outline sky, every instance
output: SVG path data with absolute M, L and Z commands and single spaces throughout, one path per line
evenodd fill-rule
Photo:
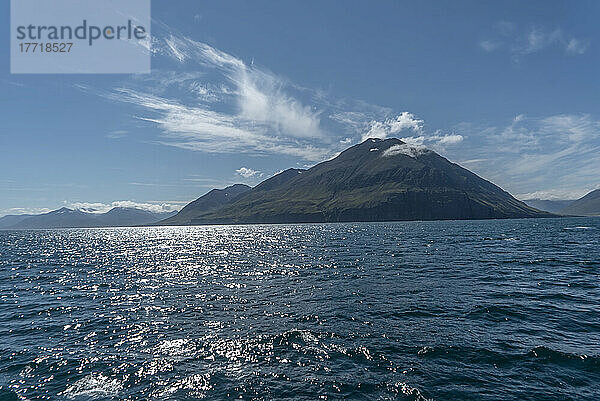
M 518 198 L 573 199 L 600 187 L 599 30 L 600 3 L 595 1 L 311 1 L 180 1 L 152 0 L 152 70 L 151 74 L 10 75 L 9 40 L 0 41 L 0 214 L 38 213 L 62 207 L 108 209 L 113 206 L 135 206 L 156 211 L 177 209 L 206 192 L 239 182 L 254 185 L 286 168 L 312 166 L 369 137 L 399 137 L 409 143 L 427 147 L 502 187 Z M 9 2 L 2 2 L 3 36 L 9 38 Z

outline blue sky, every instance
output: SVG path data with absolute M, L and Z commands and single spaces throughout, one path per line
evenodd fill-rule
M 599 33 L 597 26 L 600 2 L 444 1 L 435 2 L 273 1 L 169 2 L 152 1 L 152 73 L 147 75 L 10 75 L 9 40 L 1 41 L 0 102 L 2 121 L 0 128 L 0 215 L 49 210 L 65 206 L 105 209 L 113 205 L 138 205 L 153 210 L 178 208 L 212 188 L 242 182 L 252 185 L 288 167 L 309 167 L 370 136 L 406 138 L 408 142 L 428 147 L 497 184 L 519 198 L 574 198 L 600 186 Z M 9 34 L 8 2 L 1 3 L 5 37 Z

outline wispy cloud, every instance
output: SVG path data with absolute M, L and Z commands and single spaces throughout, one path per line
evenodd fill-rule
M 128 132 L 127 130 L 112 130 L 114 131 L 110 131 L 106 136 L 108 138 L 115 139 L 122 138 L 126 136 L 127 136 Z
M 387 129 L 392 136 L 411 124 L 412 114 L 405 112 L 392 120 L 390 109 L 362 102 L 358 100 L 337 98 L 326 91 L 302 87 L 252 62 L 248 64 L 240 58 L 209 45 L 178 34 L 162 24 L 158 24 L 158 29 L 153 29 L 152 50 L 155 57 L 165 57 L 172 62 L 172 70 L 153 71 L 150 75 L 137 76 L 109 92 L 96 92 L 110 99 L 135 105 L 140 110 L 135 113 L 136 119 L 150 123 L 161 129 L 162 135 L 153 142 L 195 151 L 215 153 L 276 154 L 296 157 L 311 162 L 324 160 L 354 142 L 358 142 L 368 131 L 381 136 Z M 88 87 L 79 87 L 85 91 L 95 91 Z
M 590 41 L 586 39 L 577 38 L 567 33 L 561 28 L 549 29 L 541 26 L 533 25 L 525 29 L 520 29 L 516 24 L 504 21 L 495 24 L 494 31 L 488 34 L 487 38 L 483 39 L 478 42 L 479 47 L 486 52 L 506 51 L 510 54 L 514 61 L 519 61 L 522 57 L 551 48 L 560 49 L 566 54 L 575 55 L 579 55 L 585 53 L 588 49 L 590 45 Z
M 394 118 L 386 119 L 383 121 L 371 121 L 368 131 L 364 133 L 362 139 L 363 141 L 369 138 L 375 138 L 384 139 L 394 135 L 396 135 L 403 131 L 408 130 L 419 132 L 423 129 L 423 120 L 418 120 L 412 113 L 404 112 Z
M 562 114 L 543 117 L 530 117 L 523 115 L 518 115 L 506 125 L 489 127 L 461 124 L 457 129 L 477 138 L 476 142 L 465 141 L 460 152 L 472 157 L 469 167 L 503 187 L 517 194 L 530 194 L 534 192 L 570 194 L 567 198 L 575 198 L 599 185 L 600 169 L 600 146 L 597 139 L 600 132 L 600 122 L 587 114 Z M 484 163 L 479 161 L 485 159 Z
M 240 167 L 240 168 L 236 170 L 236 174 L 244 178 L 247 178 L 260 177 L 264 174 L 260 171 L 254 170 L 250 168 L 244 167 Z
M 586 52 L 590 45 L 589 41 L 584 41 L 572 38 L 567 43 L 567 44 L 566 48 L 567 52 L 574 54 L 582 54 Z

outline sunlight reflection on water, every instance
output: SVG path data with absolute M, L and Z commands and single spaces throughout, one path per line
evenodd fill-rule
M 600 343 L 599 238 L 589 234 L 599 227 L 599 218 L 462 222 L 176 227 L 0 232 L 0 320 L 7 322 L 0 327 L 0 399 L 17 395 L 31 399 L 55 398 L 84 399 L 213 399 L 236 398 L 313 400 L 320 397 L 360 399 L 464 399 L 507 400 L 549 393 L 549 399 L 592 400 L 600 390 Z

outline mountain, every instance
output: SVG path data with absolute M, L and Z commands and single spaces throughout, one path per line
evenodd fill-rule
M 564 209 L 576 201 L 574 200 L 554 200 L 532 199 L 523 200 L 523 202 L 532 207 L 542 211 L 546 211 L 552 213 L 560 213 Z
M 46 213 L 29 217 L 21 221 L 14 226 L 8 228 L 25 229 L 61 228 L 94 227 L 98 226 L 97 215 L 64 207 L 63 208 Z
M 232 202 L 221 207 L 208 210 L 195 209 L 195 214 L 189 212 L 180 224 L 222 224 L 371 221 L 506 218 L 549 217 L 553 215 L 528 206 L 500 188 L 432 151 L 420 146 L 411 146 L 397 139 L 369 139 L 364 142 L 349 148 L 333 159 L 321 163 L 307 170 L 286 170 L 240 195 Z
M 71 209 L 63 208 L 43 214 L 26 216 L 22 219 L 17 219 L 14 224 L 0 227 L 4 229 L 39 229 L 62 228 L 83 228 L 106 227 L 131 226 L 150 224 L 171 216 L 176 212 L 155 213 L 135 208 L 126 208 L 116 207 L 105 213 L 94 213 Z
M 240 195 L 248 191 L 252 188 L 243 184 L 235 184 L 222 189 L 214 189 L 187 205 L 175 215 L 159 222 L 158 225 L 183 225 L 190 224 L 192 218 L 232 202 L 234 200 Z
M 17 224 L 23 220 L 34 215 L 29 214 L 24 214 L 22 215 L 8 215 L 1 217 L 0 218 L 0 229 L 6 229 L 11 227 Z
M 584 216 L 600 216 L 600 189 L 598 189 L 589 193 L 583 197 L 577 200 L 562 210 L 561 211 L 562 214 Z

